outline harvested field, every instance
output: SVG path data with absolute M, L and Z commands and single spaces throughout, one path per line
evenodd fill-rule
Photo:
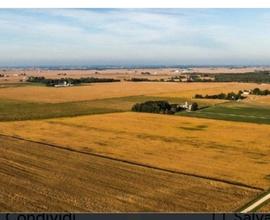
M 55 148 L 45 145 L 28 142 L 0 136 L 0 211 L 21 211 L 25 212 L 44 211 L 79 211 L 102 212 L 151 211 L 220 211 L 233 211 L 259 193 L 257 191 L 228 184 L 192 177 L 164 172 L 111 160 Z
M 95 153 L 137 162 L 154 166 L 182 172 L 247 184 L 251 186 L 267 189 L 270 185 L 269 172 L 269 166 L 270 146 L 268 141 L 270 133 L 270 127 L 266 125 L 260 125 L 248 123 L 233 122 L 163 115 L 155 114 L 133 113 L 116 113 L 108 114 L 36 121 L 12 122 L 0 122 L 0 133 L 18 136 L 33 140 L 65 146 L 86 152 Z
M 263 89 L 270 89 L 270 85 L 268 84 L 261 85 L 253 83 L 221 83 L 220 86 L 215 87 L 211 87 L 199 88 L 193 87 L 193 83 L 191 83 L 190 86 L 192 89 L 179 92 L 172 92 L 160 94 L 157 96 L 172 97 L 183 97 L 192 98 L 195 94 L 208 95 L 213 95 L 221 93 L 238 92 L 239 90 L 250 89 L 258 88 Z M 215 103 L 214 102 L 218 103 L 223 101 L 225 100 L 220 100 L 210 99 L 207 101 Z M 210 85 L 213 83 L 204 83 Z M 200 99 L 196 99 L 197 101 Z
M 270 201 L 268 201 L 265 205 L 258 210 L 256 211 L 261 212 L 265 212 L 270 213 Z
M 35 102 L 41 102 L 54 103 L 65 102 L 80 101 L 100 99 L 120 97 L 128 96 L 151 95 L 167 97 L 181 97 L 190 98 L 201 90 L 206 92 L 210 90 L 215 93 L 226 90 L 230 91 L 234 90 L 236 91 L 243 89 L 253 88 L 257 86 L 257 84 L 249 83 L 185 83 L 147 82 L 140 83 L 136 82 L 120 82 L 118 83 L 101 83 L 84 86 L 79 86 L 64 88 L 52 88 L 37 86 L 32 86 L 12 88 L 4 88 L 0 89 L 0 95 L 1 99 L 8 99 Z
M 244 103 L 247 103 L 249 105 L 253 105 L 259 107 L 270 107 L 270 97 L 269 95 L 267 96 L 250 96 L 248 99 L 244 100 Z

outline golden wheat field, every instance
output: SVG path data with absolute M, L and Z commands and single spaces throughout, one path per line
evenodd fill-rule
M 267 141 L 270 135 L 270 126 L 247 123 L 223 121 L 154 114 L 126 112 L 128 113 L 117 113 L 69 118 L 54 119 L 35 121 L 11 122 L 0 122 L 0 133 L 10 135 L 23 137 L 28 139 L 51 143 L 87 152 L 92 152 L 113 157 L 169 169 L 226 180 L 238 182 L 266 189 L 270 187 L 270 173 L 269 169 L 270 163 L 269 159 L 270 153 L 270 142 Z
M 1 211 L 21 211 L 25 212 L 44 211 L 83 211 L 94 212 L 161 211 L 227 211 L 234 210 L 258 194 L 256 190 L 246 188 L 198 178 L 175 174 L 127 164 L 122 162 L 107 159 L 43 145 L 0 136 L 0 205 Z
M 100 99 L 118 97 L 145 95 L 151 95 L 173 97 L 183 97 L 190 98 L 200 92 L 207 94 L 218 93 L 226 91 L 230 92 L 233 91 L 237 92 L 242 89 L 248 89 L 258 87 L 258 85 L 253 83 L 186 83 L 146 82 L 142 83 L 130 82 L 120 82 L 116 83 L 94 84 L 86 86 L 77 86 L 66 88 L 51 88 L 39 86 L 18 87 L 10 88 L 4 88 L 0 89 L 0 95 L 1 99 L 9 99 L 26 101 L 54 103 L 63 102 L 79 101 Z
M 268 140 L 270 135 L 270 126 L 265 124 L 248 123 L 196 118 L 173 115 L 154 114 L 127 112 L 82 116 L 74 116 L 80 107 L 109 108 L 124 111 L 129 111 L 134 103 L 149 100 L 169 99 L 171 103 L 189 101 L 196 94 L 216 94 L 255 88 L 270 89 L 270 85 L 249 83 L 209 83 L 122 82 L 118 83 L 95 84 L 62 88 L 54 88 L 38 86 L 0 88 L 0 100 L 4 100 L 1 109 L 5 111 L 2 118 L 12 110 L 17 114 L 29 114 L 31 120 L 31 111 L 38 107 L 38 115 L 46 106 L 57 105 L 47 109 L 53 113 L 69 107 L 75 112 L 72 117 L 37 120 L 0 122 L 0 211 L 93 211 L 97 212 L 156 211 L 234 211 L 255 198 L 263 191 L 270 188 L 270 144 Z M 268 107 L 270 102 L 268 97 L 250 96 L 241 102 L 242 106 Z M 195 100 L 202 106 L 226 102 L 227 100 L 206 100 Z M 26 111 L 15 112 L 14 108 L 31 108 Z M 269 205 L 265 205 L 259 211 L 269 211 Z M 228 106 L 241 103 L 230 102 Z M 37 141 L 43 143 L 35 143 L 27 140 Z M 26 140 L 15 139 L 20 137 Z M 13 120 L 18 120 L 15 115 Z

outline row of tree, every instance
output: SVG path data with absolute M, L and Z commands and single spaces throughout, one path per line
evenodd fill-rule
M 140 82 L 158 82 L 161 80 L 155 79 L 141 78 L 140 78 L 134 77 L 136 78 L 126 79 L 125 80 L 125 81 Z
M 185 108 L 178 104 L 169 104 L 169 102 L 165 101 L 147 101 L 143 103 L 137 103 L 134 105 L 133 106 L 131 110 L 137 112 L 157 113 L 164 114 L 173 114 L 180 111 L 186 110 L 188 108 Z M 196 103 L 191 103 L 189 109 L 187 110 L 194 111 L 198 110 L 198 104 Z
M 243 96 L 242 97 L 242 92 L 240 91 L 237 93 L 231 92 L 227 94 L 223 93 L 218 94 L 214 95 L 206 95 L 204 96 L 200 94 L 196 94 L 194 98 L 199 99 L 218 99 L 231 100 L 235 100 L 244 99 L 247 97 Z
M 256 71 L 258 72 L 242 73 L 236 73 L 238 74 L 232 73 L 216 74 L 215 77 L 215 81 L 218 82 L 245 82 L 264 83 L 270 83 L 270 72 L 268 71 Z
M 240 90 L 238 93 L 231 92 L 227 94 L 223 93 L 212 95 L 206 95 L 204 96 L 200 94 L 196 94 L 194 97 L 194 98 L 201 99 L 219 99 L 230 100 L 234 100 L 245 99 L 246 97 L 247 96 L 243 96 L 243 91 Z M 254 95 L 258 95 L 263 96 L 270 95 L 270 90 L 266 89 L 267 90 L 261 90 L 258 88 L 256 88 L 252 90 L 251 89 L 250 94 Z
M 45 84 L 48 86 L 53 86 L 62 84 L 66 83 L 76 85 L 76 84 L 87 83 L 96 83 L 113 82 L 118 82 L 121 80 L 109 78 L 98 78 L 90 77 L 74 79 L 75 78 L 70 78 L 52 79 L 48 79 L 44 77 L 38 77 L 32 76 L 27 79 L 28 82 L 36 83 L 40 83 Z
M 270 95 L 270 90 L 266 89 L 267 90 L 261 90 L 258 88 L 256 88 L 252 90 L 251 93 L 251 94 L 255 95 L 259 95 L 263 96 Z

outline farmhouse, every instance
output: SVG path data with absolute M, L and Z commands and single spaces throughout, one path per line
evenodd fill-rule
M 197 103 L 191 103 L 191 104 L 186 101 L 184 104 L 171 104 L 171 110 L 173 113 L 178 112 L 184 110 L 189 111 L 193 111 L 197 110 L 198 106 Z
M 183 104 L 180 104 L 179 106 L 187 111 L 192 111 L 193 109 L 193 104 L 189 104 L 187 101 Z
M 170 79 L 167 81 L 176 82 L 181 82 L 181 79 L 176 77 Z
M 64 83 L 54 85 L 54 87 L 69 87 L 74 85 L 66 81 L 62 82 Z
M 247 95 L 251 94 L 251 90 L 242 90 L 241 93 L 242 91 L 242 95 Z
M 210 76 L 207 74 L 202 74 L 198 75 L 199 79 L 203 81 L 214 81 L 215 79 L 215 77 L 211 76 Z

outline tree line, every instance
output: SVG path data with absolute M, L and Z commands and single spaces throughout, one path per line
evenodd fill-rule
M 70 78 L 52 79 L 48 79 L 42 76 L 43 77 L 38 77 L 32 76 L 27 79 L 27 82 L 36 83 L 41 83 L 46 85 L 47 86 L 53 86 L 62 84 L 66 83 L 75 85 L 83 83 L 96 83 L 115 82 L 119 82 L 121 81 L 117 79 L 107 78 L 98 78 L 90 77 L 74 79 L 75 78 Z
M 245 99 L 246 97 L 247 96 L 243 96 L 243 91 L 240 90 L 238 93 L 231 92 L 227 94 L 223 93 L 212 95 L 206 95 L 204 96 L 200 94 L 196 94 L 194 97 L 194 98 L 199 99 L 219 99 L 230 100 L 234 100 Z M 270 95 L 270 90 L 266 89 L 267 90 L 260 90 L 259 88 L 255 88 L 255 89 L 249 91 L 249 94 L 256 95 L 264 96 L 269 95 Z
M 160 80 L 159 79 L 155 79 L 141 78 L 134 77 L 130 79 L 125 79 L 125 81 L 140 82 L 159 82 Z
M 178 104 L 170 104 L 169 102 L 165 101 L 147 101 L 143 103 L 138 103 L 134 104 L 131 110 L 135 112 L 144 112 L 151 113 L 170 114 L 174 114 L 177 112 L 183 111 L 188 109 Z M 189 109 L 190 111 L 194 111 L 198 110 L 198 104 L 195 102 L 191 104 Z
M 261 90 L 258 88 L 256 88 L 252 90 L 251 93 L 251 94 L 255 95 L 259 95 L 263 96 L 270 95 L 270 90 L 266 89 L 267 90 Z
M 220 74 L 216 74 L 215 77 L 215 81 L 218 82 L 244 82 L 263 83 L 270 83 L 270 72 L 268 71 L 256 71 L 258 72 L 243 73 L 239 73 L 235 74 L 235 73 L 230 74 L 228 73 Z
M 204 96 L 200 94 L 196 94 L 194 97 L 194 98 L 199 99 L 216 99 L 233 100 L 239 100 L 247 98 L 241 94 L 243 93 L 240 91 L 237 93 L 231 92 L 227 94 L 223 93 L 212 95 L 206 95 Z

